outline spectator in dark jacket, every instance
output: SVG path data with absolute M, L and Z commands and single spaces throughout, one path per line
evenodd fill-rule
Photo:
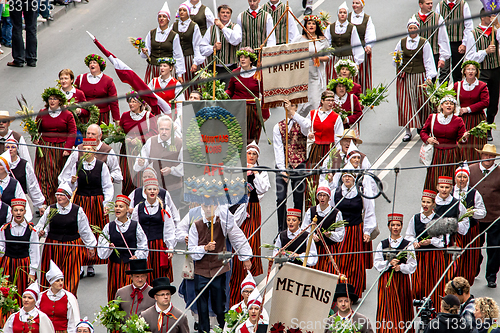
M 477 333 L 500 333 L 500 327 L 498 327 L 497 321 L 499 317 L 499 308 L 496 302 L 492 298 L 486 297 L 481 297 L 477 299 L 476 298 L 474 303 L 476 323 L 477 323 Z
M 445 287 L 445 295 L 453 295 L 457 297 L 461 303 L 460 308 L 459 315 L 466 321 L 469 328 L 474 329 L 475 327 L 475 321 L 474 296 L 470 294 L 470 284 L 465 278 L 461 277 L 456 277 L 447 283 Z
M 442 298 L 441 304 L 441 308 L 440 312 L 435 319 L 431 320 L 427 327 L 425 328 L 424 333 L 446 333 L 450 332 L 457 333 L 470 333 L 473 331 L 467 326 L 467 322 L 459 315 L 460 307 L 460 301 L 456 296 L 452 295 L 447 295 Z

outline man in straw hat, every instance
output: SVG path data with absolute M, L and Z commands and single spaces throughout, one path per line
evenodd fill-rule
M 166 277 L 162 277 L 153 280 L 152 287 L 148 292 L 149 297 L 155 300 L 155 304 L 147 309 L 141 312 L 140 316 L 144 318 L 149 325 L 151 333 L 166 333 L 176 324 L 175 328 L 170 333 L 189 333 L 188 321 L 186 316 L 181 317 L 183 311 L 173 306 L 171 302 L 171 297 L 176 291 L 176 287 L 170 284 L 170 280 Z
M 11 123 L 9 111 L 0 110 L 0 152 L 3 152 L 5 143 L 8 139 L 13 138 L 20 143 L 19 151 L 18 152 L 20 157 L 24 159 L 30 163 L 30 165 L 33 165 L 28 149 L 28 146 L 26 146 L 26 142 L 23 136 L 19 133 L 8 128 Z
M 149 297 L 148 294 L 152 287 L 147 282 L 149 272 L 150 274 L 153 270 L 147 266 L 147 259 L 135 259 L 129 261 L 130 268 L 125 273 L 130 276 L 132 283 L 121 288 L 116 292 L 115 299 L 120 297 L 122 301 L 119 305 L 120 309 L 126 312 L 126 318 L 129 318 L 131 315 L 138 314 L 156 304 L 154 298 Z
M 352 321 L 352 323 L 361 325 L 360 333 L 372 333 L 374 332 L 370 323 L 369 319 L 365 316 L 357 312 L 357 313 L 353 315 L 352 305 L 358 301 L 359 297 L 354 291 L 354 287 L 350 284 L 344 283 L 337 283 L 336 289 L 333 301 L 336 305 L 338 310 L 335 314 L 329 317 L 327 323 L 327 328 L 325 329 L 325 333 L 330 333 L 338 330 L 342 331 L 341 327 L 335 327 L 336 323 L 335 319 L 339 316 L 341 320 L 337 325 L 341 325 L 348 321 Z
M 497 222 L 487 231 L 487 251 L 486 279 L 489 288 L 496 288 L 497 284 L 496 282 L 497 276 L 500 266 L 500 224 L 497 220 L 500 215 L 500 207 L 498 204 L 500 201 L 500 170 L 494 160 L 500 155 L 497 151 L 496 146 L 492 144 L 485 144 L 482 150 L 475 149 L 480 154 L 481 162 L 470 165 L 470 186 L 475 186 L 477 183 L 476 189 L 483 197 L 487 213 L 483 219 L 479 220 L 480 233 L 487 229 L 493 222 Z M 485 239 L 484 233 L 480 239 L 480 246 L 483 246 Z M 482 255 L 479 262 L 482 262 Z

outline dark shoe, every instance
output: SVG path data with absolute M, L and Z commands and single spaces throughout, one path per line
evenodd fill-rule
M 36 67 L 36 62 L 27 62 L 27 66 L 32 67 Z
M 14 61 L 10 61 L 12 62 L 8 62 L 7 65 L 7 66 L 14 67 L 22 67 L 25 65 Z
M 8 48 L 12 48 L 12 44 L 10 43 L 1 43 L 1 45 Z
M 302 0 L 302 7 L 305 8 L 307 4 L 307 0 Z
M 307 7 L 304 12 L 304 16 L 307 16 L 312 14 L 312 8 L 308 7 Z
M 488 281 L 487 287 L 491 288 L 495 288 L 497 287 L 497 283 L 492 281 Z
M 417 128 L 417 133 L 419 136 L 422 129 L 421 128 Z
M 403 137 L 402 142 L 407 142 L 411 141 L 412 137 L 412 136 L 411 134 L 407 134 Z
M 51 16 L 49 16 L 45 18 L 47 21 L 54 21 L 54 18 Z
M 492 136 L 491 131 L 488 131 L 487 134 L 487 141 L 489 142 L 493 141 L 493 137 Z
M 93 267 L 91 266 L 90 265 L 87 269 L 87 277 L 94 277 L 95 275 L 95 271 Z
M 197 331 L 198 331 L 198 322 L 195 322 L 194 325 L 194 330 Z

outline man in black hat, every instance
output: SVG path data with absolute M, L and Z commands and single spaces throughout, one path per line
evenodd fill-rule
M 459 313 L 460 309 L 460 300 L 454 295 L 447 295 L 444 297 L 442 297 L 440 311 L 437 315 L 437 317 L 431 320 L 425 329 L 423 333 L 439 333 L 443 332 L 466 333 L 472 332 L 471 328 L 467 324 L 464 318 L 461 317 Z
M 333 315 L 328 318 L 327 326 L 324 333 L 330 333 L 339 330 L 335 326 L 335 318 L 340 317 L 342 323 L 350 321 L 355 324 L 362 326 L 358 332 L 363 333 L 372 333 L 374 332 L 368 318 L 360 313 L 355 313 L 353 316 L 352 305 L 358 301 L 359 297 L 354 291 L 354 287 L 350 284 L 343 283 L 339 283 L 338 282 L 333 300 L 336 304 L 338 311 Z
M 134 314 L 139 314 L 143 311 L 153 306 L 155 302 L 153 298 L 147 297 L 148 292 L 153 288 L 147 284 L 148 273 L 154 271 L 150 268 L 148 268 L 146 259 L 129 260 L 130 269 L 125 271 L 126 274 L 131 276 L 132 284 L 123 287 L 118 290 L 115 295 L 116 300 L 119 296 L 122 301 L 119 305 L 120 309 L 127 313 L 125 319 L 127 319 Z
M 156 278 L 152 283 L 153 287 L 148 292 L 149 296 L 155 300 L 155 304 L 146 310 L 141 312 L 139 316 L 143 317 L 150 327 L 150 333 L 166 333 L 175 325 L 171 333 L 189 333 L 189 330 L 187 317 L 184 316 L 180 318 L 182 314 L 181 310 L 173 306 L 171 302 L 171 297 L 176 291 L 176 287 L 170 284 L 170 280 L 166 277 Z

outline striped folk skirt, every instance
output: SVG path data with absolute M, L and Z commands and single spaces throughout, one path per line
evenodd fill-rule
M 373 252 L 372 254 L 373 248 L 372 241 L 368 241 L 370 242 L 363 242 L 362 245 L 363 250 L 361 250 L 367 252 L 363 254 L 364 256 L 366 267 L 364 268 L 369 269 L 373 268 Z
M 261 247 L 261 232 L 260 228 L 252 237 L 251 235 L 261 226 L 261 208 L 259 202 L 250 202 L 248 204 L 247 211 L 249 216 L 240 227 L 247 239 L 252 250 L 253 255 L 260 256 L 261 252 L 260 245 Z M 235 255 L 230 282 L 230 307 L 241 301 L 241 293 L 240 286 L 247 274 L 242 262 Z M 263 274 L 262 259 L 259 257 L 252 257 L 251 260 L 252 266 L 250 272 L 255 277 Z
M 319 169 L 321 166 L 323 157 L 327 155 L 330 150 L 330 144 L 319 144 L 313 143 L 311 147 L 310 153 L 308 159 L 306 163 L 306 169 L 312 169 L 314 168 Z M 308 184 L 306 182 L 305 199 L 305 204 L 304 211 L 313 206 L 311 201 L 310 194 L 310 189 Z M 312 182 L 313 186 L 318 186 L 319 180 L 319 175 L 313 175 L 308 177 L 309 181 Z
M 466 143 L 460 145 L 461 149 L 462 159 L 470 162 L 471 161 L 480 160 L 480 154 L 474 148 L 481 150 L 487 142 L 487 138 L 478 138 L 471 135 L 468 139 Z M 461 116 L 465 124 L 466 130 L 468 131 L 478 125 L 482 121 L 487 119 L 483 111 L 475 113 L 465 114 Z
M 377 333 L 393 333 L 398 332 L 402 333 L 406 331 L 406 326 L 413 318 L 413 309 L 411 284 L 409 275 L 398 272 L 394 272 L 391 280 L 389 286 L 387 286 L 391 273 L 391 270 L 382 274 L 378 284 L 378 303 L 376 319 L 379 327 Z M 413 333 L 413 330 L 408 331 Z
M 184 58 L 186 71 L 184 75 L 184 83 L 188 83 L 196 76 L 196 72 L 191 72 L 191 67 L 194 63 L 194 55 L 190 55 L 192 56 L 185 56 Z M 184 93 L 185 97 L 186 100 L 190 99 L 189 98 L 190 93 L 194 90 L 196 90 L 197 86 L 196 84 L 189 86 Z M 197 67 L 199 71 L 201 69 L 203 65 L 201 65 Z
M 247 145 L 254 141 L 258 144 L 261 136 L 262 124 L 259 118 L 257 107 L 255 104 L 248 104 L 248 102 L 246 106 L 247 124 Z
M 35 173 L 38 179 L 41 191 L 45 198 L 47 204 L 50 205 L 56 203 L 55 193 L 56 193 L 58 185 L 58 177 L 62 170 L 66 161 L 67 157 L 63 157 L 63 150 L 59 149 L 44 148 L 40 148 L 44 157 L 40 157 L 36 149 L 35 168 Z M 55 143 L 42 141 L 41 144 L 46 146 L 57 147 L 64 147 L 64 143 Z
M 153 250 L 167 250 L 162 238 L 155 240 L 148 241 L 149 254 L 148 255 L 148 262 L 150 266 L 153 270 L 149 277 L 150 277 L 151 281 L 160 277 L 168 277 L 172 283 L 174 280 L 172 266 L 172 261 L 170 258 L 168 261 L 168 266 L 162 266 L 160 258 L 161 252 L 157 251 L 150 251 Z
M 422 128 L 428 117 L 432 112 L 430 104 L 428 102 L 421 111 L 420 109 L 424 104 L 426 99 L 422 88 L 418 87 L 425 83 L 425 73 L 417 73 L 413 74 L 404 72 L 397 77 L 396 86 L 397 93 L 396 95 L 398 110 L 398 126 L 401 126 L 413 128 Z M 418 116 L 412 117 L 419 112 Z
M 155 78 L 160 76 L 160 67 L 158 66 L 152 65 L 148 63 L 147 66 L 144 81 L 147 84 Z
M 366 93 L 367 88 L 368 89 L 372 89 L 372 53 L 368 54 L 365 53 L 365 58 L 363 63 L 359 65 L 359 72 L 358 76 L 359 80 L 359 84 L 360 84 L 362 89 L 362 93 Z
M 103 203 L 104 197 L 103 195 L 95 196 L 83 196 L 76 194 L 74 195 L 73 203 L 81 207 L 85 213 L 88 219 L 91 226 L 94 225 L 100 227 L 101 230 L 103 230 L 105 225 L 109 222 L 109 216 L 104 214 L 104 207 Z M 84 254 L 83 261 L 83 266 L 95 265 L 102 265 L 107 264 L 107 259 L 100 259 L 97 255 L 92 259 L 88 256 Z M 100 234 L 94 233 L 97 240 Z
M 99 121 L 98 123 L 100 124 L 105 123 L 103 124 L 109 125 L 111 117 L 110 116 L 110 110 L 108 110 L 104 112 L 100 112 L 99 117 Z M 114 121 L 116 120 L 115 118 Z M 119 120 L 118 118 L 117 120 Z
M 114 299 L 116 294 L 117 290 L 131 283 L 131 277 L 124 272 L 129 269 L 129 264 L 122 263 L 114 263 L 109 260 L 107 268 L 108 276 L 107 288 L 107 292 L 108 302 Z
M 122 194 L 127 196 L 134 191 L 137 187 L 138 173 L 133 176 L 131 174 L 131 170 L 128 163 L 128 157 L 120 156 L 119 160 L 121 171 L 123 177 L 122 184 Z M 127 154 L 126 148 L 123 142 L 120 151 L 121 156 Z
M 421 300 L 425 298 L 429 295 L 446 268 L 445 259 L 445 250 L 441 249 L 432 248 L 426 251 L 418 249 L 416 252 L 416 258 L 418 265 L 412 277 L 412 287 L 414 299 L 418 299 Z M 432 294 L 431 299 L 435 308 L 438 309 L 441 303 L 439 296 L 444 296 L 444 289 L 446 282 L 446 277 L 440 283 L 436 291 Z
M 321 271 L 332 274 L 340 274 L 334 268 L 327 251 L 322 242 L 315 242 L 316 246 L 318 255 L 318 261 L 314 268 Z M 337 262 L 340 256 L 335 256 L 339 251 L 340 243 L 335 243 L 331 245 L 327 245 L 330 253 L 334 261 Z M 326 240 L 326 236 L 325 237 Z
M 350 60 L 354 62 L 354 58 L 351 54 L 350 56 L 338 56 L 330 57 L 330 58 L 326 63 L 325 69 L 326 71 L 326 84 L 328 84 L 330 80 L 338 78 L 335 69 L 335 65 L 339 60 L 346 59 Z M 359 73 L 357 76 L 353 78 L 353 82 L 360 83 L 359 77 Z
M 18 306 L 22 304 L 20 295 L 25 291 L 30 283 L 29 281 L 30 261 L 30 257 L 20 258 L 14 258 L 3 256 L 0 260 L 0 265 L 3 269 L 3 275 L 7 275 L 9 276 L 8 280 L 12 283 L 16 281 L 15 286 L 16 284 L 18 294 L 17 298 L 18 302 Z
M 466 235 L 457 235 L 457 245 L 464 249 L 469 243 L 471 243 L 467 250 L 456 260 L 457 264 L 454 278 L 455 276 L 461 276 L 468 280 L 471 287 L 474 283 L 475 278 L 479 273 L 479 267 L 478 263 L 480 262 L 481 250 L 479 249 L 470 249 L 480 247 L 480 240 L 479 238 L 473 242 L 471 241 L 480 234 L 479 225 L 477 224 L 470 227 Z
M 342 274 L 346 275 L 348 282 L 354 286 L 355 293 L 361 298 L 363 292 L 366 288 L 366 260 L 364 254 L 351 254 L 351 252 L 359 252 L 364 251 L 363 242 L 363 222 L 359 225 L 353 226 L 346 226 L 344 239 L 340 246 L 340 253 L 342 253 L 338 258 L 337 263 Z
M 440 176 L 446 176 L 454 178 L 455 165 L 432 167 L 427 168 L 427 174 L 424 186 L 424 190 L 425 189 L 436 191 L 438 178 Z M 434 153 L 431 165 L 435 165 L 451 163 L 456 163 L 461 160 L 460 153 L 458 146 L 451 149 L 434 149 Z
M 76 296 L 80 279 L 80 268 L 82 265 L 82 256 L 88 251 L 84 248 L 79 246 L 71 246 L 71 245 L 81 245 L 82 243 L 81 239 L 67 242 L 61 242 L 47 238 L 45 241 L 41 258 L 41 273 L 39 279 L 41 281 L 46 282 L 45 273 L 50 269 L 50 260 L 52 259 L 58 267 L 62 270 L 64 277 L 64 288 Z M 70 246 L 50 245 L 51 244 L 61 244 L 70 245 Z

